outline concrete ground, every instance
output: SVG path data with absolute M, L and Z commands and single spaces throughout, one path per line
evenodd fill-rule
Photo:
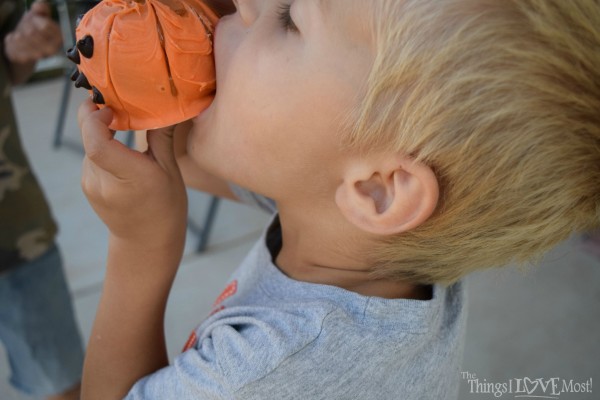
M 600 260 L 582 250 L 578 238 L 573 238 L 554 249 L 539 266 L 522 270 L 512 267 L 478 273 L 466 278 L 469 289 L 469 315 L 464 362 L 457 379 L 461 379 L 461 399 L 513 399 L 525 395 L 573 400 L 600 399 L 600 389 L 592 384 L 600 382 Z M 103 280 L 106 243 L 106 231 L 85 200 L 79 184 L 82 155 L 66 146 L 58 150 L 52 149 L 52 141 L 63 83 L 62 77 L 15 88 L 14 95 L 24 145 L 60 226 L 58 241 L 63 253 L 80 329 L 86 342 L 89 335 Z M 181 350 L 190 332 L 208 313 L 211 305 L 232 272 L 259 234 L 267 219 L 266 215 L 245 206 L 225 201 L 221 204 L 207 251 L 201 255 L 196 252 L 197 237 L 190 232 L 183 262 L 170 297 L 166 318 L 169 355 L 173 358 Z M 65 132 L 66 142 L 77 144 L 79 140 L 75 117 L 78 103 L 85 95 L 84 90 L 73 90 Z M 3 350 L 0 346 L 0 400 L 27 400 L 31 398 L 15 392 L 6 382 L 10 372 Z M 190 199 L 190 213 L 193 220 L 200 224 L 210 197 L 192 192 Z M 543 385 L 551 378 L 563 392 L 558 394 L 549 387 L 543 390 Z M 499 388 L 499 393 L 490 393 L 491 386 Z M 513 393 L 504 392 L 512 387 Z

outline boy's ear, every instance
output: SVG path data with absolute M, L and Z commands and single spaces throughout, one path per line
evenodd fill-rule
M 394 154 L 358 159 L 346 168 L 343 182 L 337 187 L 335 200 L 338 207 L 347 220 L 366 232 L 379 235 L 390 235 L 410 230 L 424 223 L 431 215 L 435 209 L 438 201 L 439 191 L 438 181 L 432 169 L 424 163 L 416 162 L 409 157 Z

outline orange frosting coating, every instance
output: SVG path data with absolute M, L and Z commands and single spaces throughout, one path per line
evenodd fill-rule
M 79 69 L 86 77 L 89 83 L 101 93 L 106 105 L 115 112 L 110 128 L 115 130 L 152 129 L 171 125 L 194 117 L 211 104 L 215 88 L 215 74 L 212 38 L 218 18 L 210 8 L 198 0 L 103 0 L 83 17 L 76 30 L 77 41 L 89 35 L 93 38 L 93 55 L 89 58 L 82 56 Z

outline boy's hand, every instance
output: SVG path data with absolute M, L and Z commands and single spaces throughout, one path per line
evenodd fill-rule
M 173 151 L 173 127 L 148 132 L 148 151 L 141 153 L 130 149 L 114 138 L 114 133 L 108 127 L 113 115 L 109 108 L 99 109 L 89 98 L 80 106 L 78 118 L 86 155 L 83 165 L 82 182 L 83 190 L 95 211 L 107 226 L 115 239 L 133 250 L 167 251 L 176 257 L 181 257 L 185 236 L 187 212 L 187 197 L 183 182 Z
M 99 109 L 89 98 L 80 106 L 78 118 L 86 154 L 83 167 L 82 187 L 92 206 L 111 232 L 103 290 L 86 353 L 82 382 L 82 399 L 122 399 L 138 379 L 168 365 L 163 326 L 167 300 L 183 251 L 186 230 L 187 200 L 184 184 L 175 159 L 173 147 L 173 127 L 147 132 L 148 150 L 143 153 L 130 149 L 114 138 L 114 133 L 108 127 L 112 119 L 112 111 L 107 108 Z
M 22 17 L 14 31 L 5 36 L 4 41 L 4 48 L 7 59 L 12 63 L 21 64 L 34 62 L 44 57 L 54 55 L 59 50 L 62 43 L 62 35 L 59 26 L 51 18 L 50 6 L 46 3 L 42 1 L 35 1 L 30 8 Z

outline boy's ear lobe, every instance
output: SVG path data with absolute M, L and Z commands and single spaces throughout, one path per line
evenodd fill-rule
M 346 170 L 344 179 L 337 189 L 335 201 L 338 207 L 347 220 L 366 232 L 379 235 L 389 235 L 411 230 L 425 222 L 431 215 L 437 206 L 439 191 L 438 181 L 432 169 L 424 163 L 416 162 L 410 158 L 396 155 L 375 157 L 358 161 Z

